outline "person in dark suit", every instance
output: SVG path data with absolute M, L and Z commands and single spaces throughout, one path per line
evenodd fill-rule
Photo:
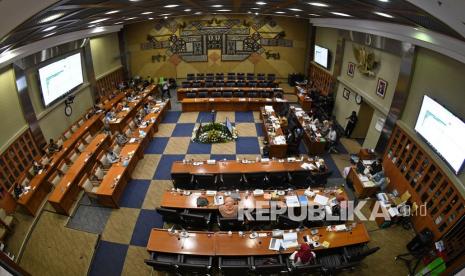
M 357 115 L 355 111 L 352 111 L 351 115 L 345 119 L 349 120 L 348 121 L 345 129 L 345 133 L 346 137 L 350 138 L 351 135 L 355 127 L 358 120 L 358 119 Z

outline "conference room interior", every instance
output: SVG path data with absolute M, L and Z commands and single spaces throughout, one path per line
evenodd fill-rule
M 464 87 L 465 57 L 465 4 L 450 0 L 441 1 L 393 0 L 252 1 L 52 0 L 0 1 L 0 170 L 0 275 L 338 275 L 459 275 L 465 271 L 465 176 L 463 168 L 465 157 Z M 239 213 L 256 208 L 251 214 L 255 219 L 260 211 L 287 206 L 287 211 L 263 221 L 224 215 L 230 199 Z M 330 214 L 338 215 L 352 205 L 362 204 L 359 212 L 367 218 L 377 212 L 376 219 L 349 218 L 329 219 Z M 326 217 L 293 219 L 292 214 L 313 205 L 322 209 Z M 296 257 L 309 245 L 312 252 L 309 262 L 296 263 Z

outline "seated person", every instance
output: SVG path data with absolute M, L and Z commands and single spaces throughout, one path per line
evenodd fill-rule
M 379 187 L 381 191 L 384 191 L 387 187 L 390 181 L 389 182 L 389 178 L 385 177 L 384 171 L 381 170 L 381 171 L 369 177 L 374 183 L 375 185 Z
M 35 175 L 39 174 L 40 170 L 44 169 L 43 168 L 43 166 L 36 161 L 34 161 L 32 166 L 33 168 L 34 173 Z
M 329 141 L 330 145 L 330 146 L 332 145 L 330 144 L 335 145 L 337 141 L 337 133 L 335 127 L 332 127 L 328 130 L 327 137 Z
M 293 266 L 306 265 L 310 264 L 311 263 L 313 259 L 315 259 L 316 255 L 312 250 L 313 246 L 306 244 L 308 243 L 302 243 L 301 245 L 300 243 L 300 247 L 298 250 L 291 254 L 289 258 Z
M 123 104 L 122 103 L 118 103 L 116 109 L 116 111 L 117 113 L 122 111 L 123 109 Z
M 48 151 L 51 155 L 52 154 L 59 151 L 60 149 L 60 148 L 55 142 L 52 138 L 49 140 Z
M 107 159 L 111 164 L 116 163 L 119 161 L 119 156 L 110 149 L 108 149 L 107 152 L 106 157 Z
M 327 136 L 329 134 L 330 128 L 330 122 L 328 120 L 324 120 L 323 123 L 323 125 L 320 132 L 321 132 L 322 136 Z
M 340 194 L 336 196 L 335 205 L 331 207 L 331 214 L 334 216 L 340 216 L 341 212 L 341 209 L 347 209 L 348 205 L 347 199 L 344 195 Z
M 374 175 L 383 170 L 382 164 L 382 160 L 379 158 L 370 166 L 369 171 L 370 169 L 370 174 Z
M 16 184 L 14 188 L 14 197 L 15 195 L 16 199 L 19 199 L 20 195 L 23 193 L 23 189 L 22 185 L 18 184 Z
M 226 197 L 223 205 L 219 206 L 219 211 L 222 217 L 227 218 L 237 218 L 238 214 L 238 205 L 235 204 L 235 200 L 231 197 Z
M 128 142 L 128 139 L 124 133 L 123 134 L 118 131 L 117 130 L 115 134 L 116 138 L 116 141 L 118 145 L 122 146 Z

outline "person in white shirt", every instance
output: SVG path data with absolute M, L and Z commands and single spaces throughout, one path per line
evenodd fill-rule
M 119 156 L 110 149 L 108 149 L 106 156 L 106 157 L 109 162 L 113 164 L 113 163 L 117 163 L 119 160 Z
M 329 131 L 327 137 L 327 138 L 329 142 L 329 146 L 328 151 L 331 152 L 335 152 L 337 153 L 336 147 L 337 141 L 337 134 L 336 130 L 334 126 L 332 126 Z
M 128 142 L 128 139 L 125 134 L 123 134 L 118 131 L 117 130 L 115 134 L 116 138 L 116 141 L 119 146 L 122 146 Z

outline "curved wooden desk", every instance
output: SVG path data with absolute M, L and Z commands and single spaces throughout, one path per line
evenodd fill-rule
M 220 111 L 258 111 L 262 106 L 267 105 L 272 105 L 275 107 L 289 102 L 287 100 L 278 98 L 212 98 L 185 98 L 181 101 L 182 105 L 182 112 L 197 111 L 209 111 L 213 110 Z

